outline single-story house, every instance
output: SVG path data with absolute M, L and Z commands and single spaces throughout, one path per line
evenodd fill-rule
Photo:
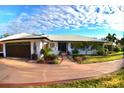
M 88 42 L 92 42 L 101 43 L 102 44 L 106 42 L 95 38 L 80 36 L 82 35 L 38 35 L 23 33 L 19 33 L 21 34 L 17 34 L 13 35 L 0 39 L 0 41 L 3 45 L 3 52 L 2 50 L 4 57 L 16 57 L 29 58 L 33 57 L 30 55 L 35 54 L 37 54 L 38 58 L 41 54 L 41 49 L 47 46 L 47 47 L 51 48 L 53 53 L 57 55 L 58 54 L 60 53 L 58 52 L 68 52 L 72 53 L 73 47 L 74 44 L 77 43 Z M 94 54 L 96 50 L 92 50 L 91 47 L 88 47 L 87 55 L 88 54 Z M 79 49 L 79 53 L 81 54 L 85 54 L 86 49 Z

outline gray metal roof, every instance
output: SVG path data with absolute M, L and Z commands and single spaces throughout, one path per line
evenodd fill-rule
M 78 35 L 48 35 L 47 38 L 53 41 L 91 41 L 102 42 L 102 41 L 96 38 L 89 37 Z
M 30 34 L 24 33 L 20 33 L 22 34 L 17 34 L 13 35 L 0 39 L 0 41 L 3 41 L 16 39 L 22 38 L 30 36 Z
M 34 35 L 25 33 L 19 33 L 21 34 L 17 34 L 13 35 L 0 39 L 1 42 L 4 41 L 16 40 L 23 39 L 30 39 L 28 38 L 32 39 L 36 38 L 34 39 L 38 38 L 39 39 L 45 37 L 45 36 L 38 35 Z
M 32 39 L 36 39 L 36 38 L 40 39 L 44 37 L 52 41 L 85 41 L 100 42 L 106 42 L 95 38 L 87 37 L 79 35 L 35 35 L 24 33 L 19 33 L 21 34 L 17 34 L 10 36 L 0 39 L 1 43 L 3 41 L 15 40 L 20 39 L 27 39 L 31 38 Z

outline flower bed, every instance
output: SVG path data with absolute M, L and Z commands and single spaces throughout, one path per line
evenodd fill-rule
M 83 64 L 94 63 L 107 62 L 120 59 L 124 58 L 123 56 L 123 52 L 116 52 L 118 53 L 114 52 L 116 53 L 109 54 L 106 56 L 101 56 L 97 55 L 99 56 L 88 55 L 84 56 L 85 55 L 73 55 L 72 57 L 74 61 L 80 64 Z
M 80 64 L 81 64 L 82 61 L 87 59 L 86 58 L 84 55 L 73 55 L 72 57 L 74 61 L 75 61 Z
M 37 63 L 46 64 L 60 64 L 62 61 L 63 60 L 62 57 L 58 57 L 58 56 L 51 54 L 53 55 L 46 56 L 48 57 L 43 57 L 37 60 Z

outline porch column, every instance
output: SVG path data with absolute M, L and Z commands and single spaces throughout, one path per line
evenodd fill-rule
M 3 56 L 6 57 L 6 44 L 4 42 L 3 47 Z
M 105 46 L 104 42 L 102 48 L 103 46 L 103 50 Z
M 34 42 L 32 40 L 30 43 L 31 51 L 31 56 L 34 52 Z M 32 60 L 32 55 L 31 58 Z
M 36 45 L 37 47 L 37 54 L 39 58 L 41 54 L 41 48 L 42 50 L 43 44 L 41 40 L 39 43 L 38 41 Z
M 71 43 L 69 41 L 67 48 L 70 53 L 71 53 L 71 49 L 72 51 L 71 47 Z

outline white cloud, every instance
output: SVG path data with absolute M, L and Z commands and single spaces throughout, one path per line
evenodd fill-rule
M 111 15 L 106 15 L 105 17 L 111 29 L 119 30 L 120 31 L 124 31 L 124 12 L 117 12 Z
M 104 27 L 105 28 L 111 27 L 109 28 L 112 29 L 120 31 L 124 31 L 123 27 L 124 23 L 124 16 L 123 18 L 124 13 L 123 10 L 124 10 L 123 5 L 121 9 L 121 6 L 86 6 L 82 5 L 84 6 L 49 6 L 43 10 L 42 8 L 38 8 L 37 11 L 39 11 L 40 14 L 28 15 L 27 13 L 23 13 L 18 17 L 10 23 L 9 27 L 14 31 L 18 32 L 22 31 L 35 32 L 33 31 L 39 32 L 44 31 L 48 31 L 54 28 L 63 28 L 67 29 L 72 28 L 88 27 L 90 25 L 94 25 L 90 28 L 92 29 Z

